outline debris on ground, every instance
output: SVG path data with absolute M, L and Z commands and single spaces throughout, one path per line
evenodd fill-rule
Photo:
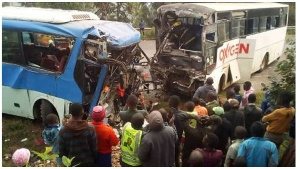
M 20 141 L 23 142 L 24 142 L 28 140 L 29 139 L 25 138 Z

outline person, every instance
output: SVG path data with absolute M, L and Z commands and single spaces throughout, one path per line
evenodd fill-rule
M 206 107 L 208 111 L 208 115 L 210 116 L 214 114 L 213 108 L 216 107 L 220 106 L 219 102 L 215 99 L 216 97 L 214 96 L 216 96 L 214 92 L 208 92 L 207 95 L 207 100 Z
M 142 164 L 138 157 L 138 151 L 141 141 L 143 132 L 142 128 L 143 130 L 144 117 L 142 113 L 137 113 L 132 116 L 131 122 L 128 122 L 124 125 L 122 133 L 121 146 L 121 158 L 120 163 L 122 167 L 140 167 L 143 165 Z
M 262 102 L 261 103 L 262 114 L 265 115 L 269 113 L 266 113 L 266 111 L 271 105 L 270 91 L 269 90 L 265 92 L 264 98 Z
M 232 131 L 233 131 L 231 122 L 230 122 L 225 118 L 224 113 L 224 109 L 221 107 L 215 107 L 213 110 L 215 113 L 216 114 L 209 117 L 214 118 L 213 116 L 217 116 L 221 118 L 220 123 L 221 124 L 217 124 L 217 126 L 213 132 L 217 135 L 219 139 L 219 143 L 216 148 L 222 151 L 224 156 L 223 158 L 224 158 L 223 162 L 224 162 L 226 153 L 227 152 L 227 148 L 229 143 L 229 140 L 232 140 L 234 135 Z
M 140 33 L 144 35 L 145 23 L 143 20 L 140 20 L 139 25 Z
M 90 166 L 94 166 L 97 153 L 97 135 L 94 127 L 85 120 L 82 120 L 83 114 L 84 114 L 84 110 L 81 104 L 77 103 L 71 104 L 69 109 L 71 116 L 66 125 L 62 127 L 59 133 L 59 157 L 61 158 L 65 156 L 69 158 L 74 158 L 71 165 L 72 166 L 76 165 L 85 167 Z
M 235 99 L 235 91 L 232 89 L 230 88 L 226 90 L 226 99 L 228 99 L 224 102 L 223 107 L 225 112 L 229 111 L 231 108 L 231 106 L 229 102 L 230 99 Z
M 52 148 L 52 152 L 55 154 L 59 154 L 59 148 L 58 137 L 60 129 L 59 120 L 57 115 L 55 114 L 48 114 L 46 117 L 45 122 L 46 126 L 42 132 L 42 136 L 45 144 L 50 145 Z
M 245 127 L 247 131 L 250 131 L 250 128 L 253 122 L 256 121 L 260 121 L 262 117 L 262 110 L 258 107 L 255 105 L 256 99 L 256 95 L 254 94 L 250 94 L 248 98 L 248 100 L 249 104 L 239 110 L 243 111 L 246 120 L 245 121 Z M 250 138 L 251 137 L 251 133 L 249 132 L 247 132 L 246 138 Z
M 237 156 L 242 156 L 246 158 L 247 166 L 248 167 L 276 167 L 278 164 L 278 151 L 275 144 L 267 139 L 263 137 L 266 130 L 264 125 L 261 122 L 255 121 L 251 126 L 250 130 L 252 137 L 242 142 L 239 147 Z
M 271 113 L 267 115 L 262 118 L 262 122 L 266 123 L 267 122 L 269 123 L 267 127 L 267 132 L 266 132 L 264 137 L 275 143 L 278 149 L 283 141 L 284 137 L 284 134 L 288 126 L 291 122 L 295 114 L 295 110 L 294 108 L 290 106 L 290 102 L 293 100 L 294 96 L 291 92 L 287 91 L 284 91 L 280 93 L 278 100 L 278 105 L 282 107 L 276 109 Z
M 195 111 L 194 110 L 195 106 L 194 102 L 190 101 L 187 101 L 185 105 L 187 110 L 187 112 L 185 113 L 192 115 L 196 115 L 197 117 L 198 113 Z M 195 119 L 189 119 L 189 125 L 194 128 L 196 128 L 196 123 L 197 123 Z
M 163 124 L 163 120 L 160 112 L 156 111 L 154 111 L 149 114 L 149 125 L 150 131 L 145 134 L 142 139 L 138 152 L 138 158 L 139 158 L 141 162 L 143 167 L 172 167 L 175 161 L 175 143 L 177 140 L 176 134 L 175 130 L 171 127 L 170 126 L 166 126 Z
M 200 151 L 194 150 L 193 150 L 189 157 L 189 158 L 188 162 L 190 167 L 201 167 L 203 162 L 203 157 Z
M 111 127 L 104 123 L 103 120 L 105 118 L 106 112 L 105 108 L 101 106 L 95 106 L 92 111 L 92 122 L 90 122 L 94 127 L 97 135 L 98 145 L 98 151 L 96 159 L 96 163 L 95 166 L 98 167 L 111 167 L 111 158 L 112 146 L 116 146 L 119 142 L 119 140 L 114 131 Z
M 247 167 L 247 163 L 245 157 L 241 156 L 239 156 L 235 158 L 233 163 L 233 167 Z
M 175 147 L 175 166 L 178 167 L 179 167 L 179 163 L 180 147 L 180 142 L 182 139 L 183 131 L 185 122 L 186 121 L 179 117 L 187 115 L 187 113 L 179 109 L 180 102 L 180 98 L 176 95 L 171 95 L 173 96 L 170 96 L 168 101 L 169 107 L 169 116 L 171 116 L 171 118 L 174 114 L 175 118 L 174 125 L 175 125 L 177 133 L 178 139 L 176 142 Z
M 242 100 L 242 95 L 240 93 L 240 85 L 239 84 L 235 84 L 233 87 L 233 89 L 235 93 L 235 99 L 239 101 L 240 104 Z
M 208 112 L 206 108 L 201 106 L 200 103 L 200 99 L 197 97 L 193 97 L 192 100 L 193 101 L 195 105 L 194 110 L 195 111 L 199 114 L 197 115 L 208 115 Z
M 222 156 L 223 154 L 221 150 L 219 150 L 215 149 L 219 142 L 217 135 L 216 135 L 213 133 L 208 133 L 203 139 L 203 141 L 202 141 L 205 147 L 204 149 L 195 149 L 199 151 L 200 151 L 203 156 L 203 160 L 202 167 L 217 167 L 221 166 L 222 162 Z
M 295 115 L 294 118 L 293 118 L 289 132 L 290 140 L 288 145 L 280 161 L 278 166 L 283 167 L 295 167 Z
M 245 120 L 244 113 L 242 111 L 238 110 L 239 106 L 239 102 L 235 99 L 230 99 L 229 102 L 231 106 L 231 110 L 226 112 L 225 112 L 224 116 L 232 125 L 232 133 L 234 133 L 234 128 L 235 130 L 236 126 L 245 126 Z M 233 139 L 235 139 L 234 136 Z
M 224 167 L 233 167 L 234 165 L 234 161 L 237 156 L 239 146 L 244 140 L 247 133 L 247 131 L 244 127 L 240 126 L 237 126 L 235 129 L 235 134 L 236 140 L 233 140 L 232 143 L 228 149 L 225 160 L 224 165 Z
M 142 113 L 144 116 L 145 118 L 147 115 L 147 111 L 145 110 L 137 110 L 138 99 L 136 95 L 133 94 L 129 96 L 126 102 L 126 106 L 124 108 L 122 112 L 121 110 L 119 114 L 122 121 L 123 121 L 123 125 L 127 124 L 126 123 L 131 121 L 132 116 L 136 113 Z
M 212 84 L 214 83 L 213 79 L 212 77 L 208 77 L 206 81 L 205 85 L 199 87 L 195 92 L 193 96 L 193 97 L 197 97 L 204 100 L 205 102 L 209 102 L 208 101 L 206 97 L 208 92 L 213 92 L 216 96 L 216 90 L 213 86 Z
M 204 148 L 204 146 L 202 142 L 198 140 L 203 140 L 204 136 L 209 132 L 207 128 L 206 127 L 208 126 L 209 122 L 209 117 L 204 115 L 202 115 L 199 120 L 195 121 L 197 122 L 195 127 L 190 126 L 188 120 L 186 120 L 184 128 L 185 135 L 185 139 L 182 151 L 182 166 L 184 167 L 188 167 L 189 165 L 189 161 L 188 163 L 189 157 L 190 155 L 193 150 L 197 148 Z
M 244 96 L 243 94 L 242 100 L 240 104 L 240 107 L 243 107 L 247 105 L 248 103 L 248 96 L 253 93 L 254 93 L 255 90 L 254 89 L 252 86 L 251 82 L 249 81 L 245 81 L 247 82 L 244 82 L 243 86 L 244 92 Z

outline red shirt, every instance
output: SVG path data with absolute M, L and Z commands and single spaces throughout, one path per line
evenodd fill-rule
M 102 122 L 95 122 L 93 121 L 89 123 L 92 124 L 95 128 L 97 134 L 98 144 L 98 152 L 104 154 L 111 153 L 112 150 L 111 149 L 112 146 L 116 146 L 118 144 L 119 140 L 116 135 L 112 128 L 106 124 Z

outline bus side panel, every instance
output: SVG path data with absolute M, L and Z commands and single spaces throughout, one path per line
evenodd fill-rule
M 30 111 L 30 107 L 31 107 L 30 103 L 28 99 L 28 95 L 27 90 L 23 89 L 14 89 L 10 87 L 6 86 L 2 86 L 2 112 L 8 114 L 15 115 L 28 118 L 33 119 L 33 116 L 31 112 Z
M 271 63 L 279 57 L 277 56 L 281 56 L 282 54 L 283 53 L 287 27 L 280 27 L 282 28 L 277 28 L 273 30 L 268 30 L 268 31 L 252 35 L 247 36 L 246 39 L 255 39 L 256 41 L 255 54 L 254 53 L 253 65 L 251 73 L 253 73 L 259 70 L 264 57 L 267 53 L 269 54 L 269 58 L 268 63 Z
M 54 107 L 56 110 L 60 120 L 61 122 L 65 114 L 69 114 L 66 112 L 68 111 L 67 108 L 71 102 L 60 98 L 48 95 L 40 92 L 32 91 L 28 91 L 29 97 L 30 102 L 32 103 L 31 112 L 33 112 L 33 107 L 35 103 L 39 100 L 46 100 L 50 102 Z

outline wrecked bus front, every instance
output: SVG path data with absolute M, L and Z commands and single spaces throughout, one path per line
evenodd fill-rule
M 211 11 L 205 8 L 194 8 L 194 4 L 172 4 L 161 6 L 157 11 L 157 17 L 154 21 L 156 30 L 156 47 L 157 51 L 153 59 L 151 66 L 154 72 L 153 73 L 155 78 L 165 79 L 164 81 L 165 89 L 179 92 L 188 95 L 192 95 L 199 86 L 202 85 L 205 79 L 206 69 L 206 59 L 204 55 L 204 45 L 203 41 L 204 35 L 204 24 L 212 19 L 209 15 Z

